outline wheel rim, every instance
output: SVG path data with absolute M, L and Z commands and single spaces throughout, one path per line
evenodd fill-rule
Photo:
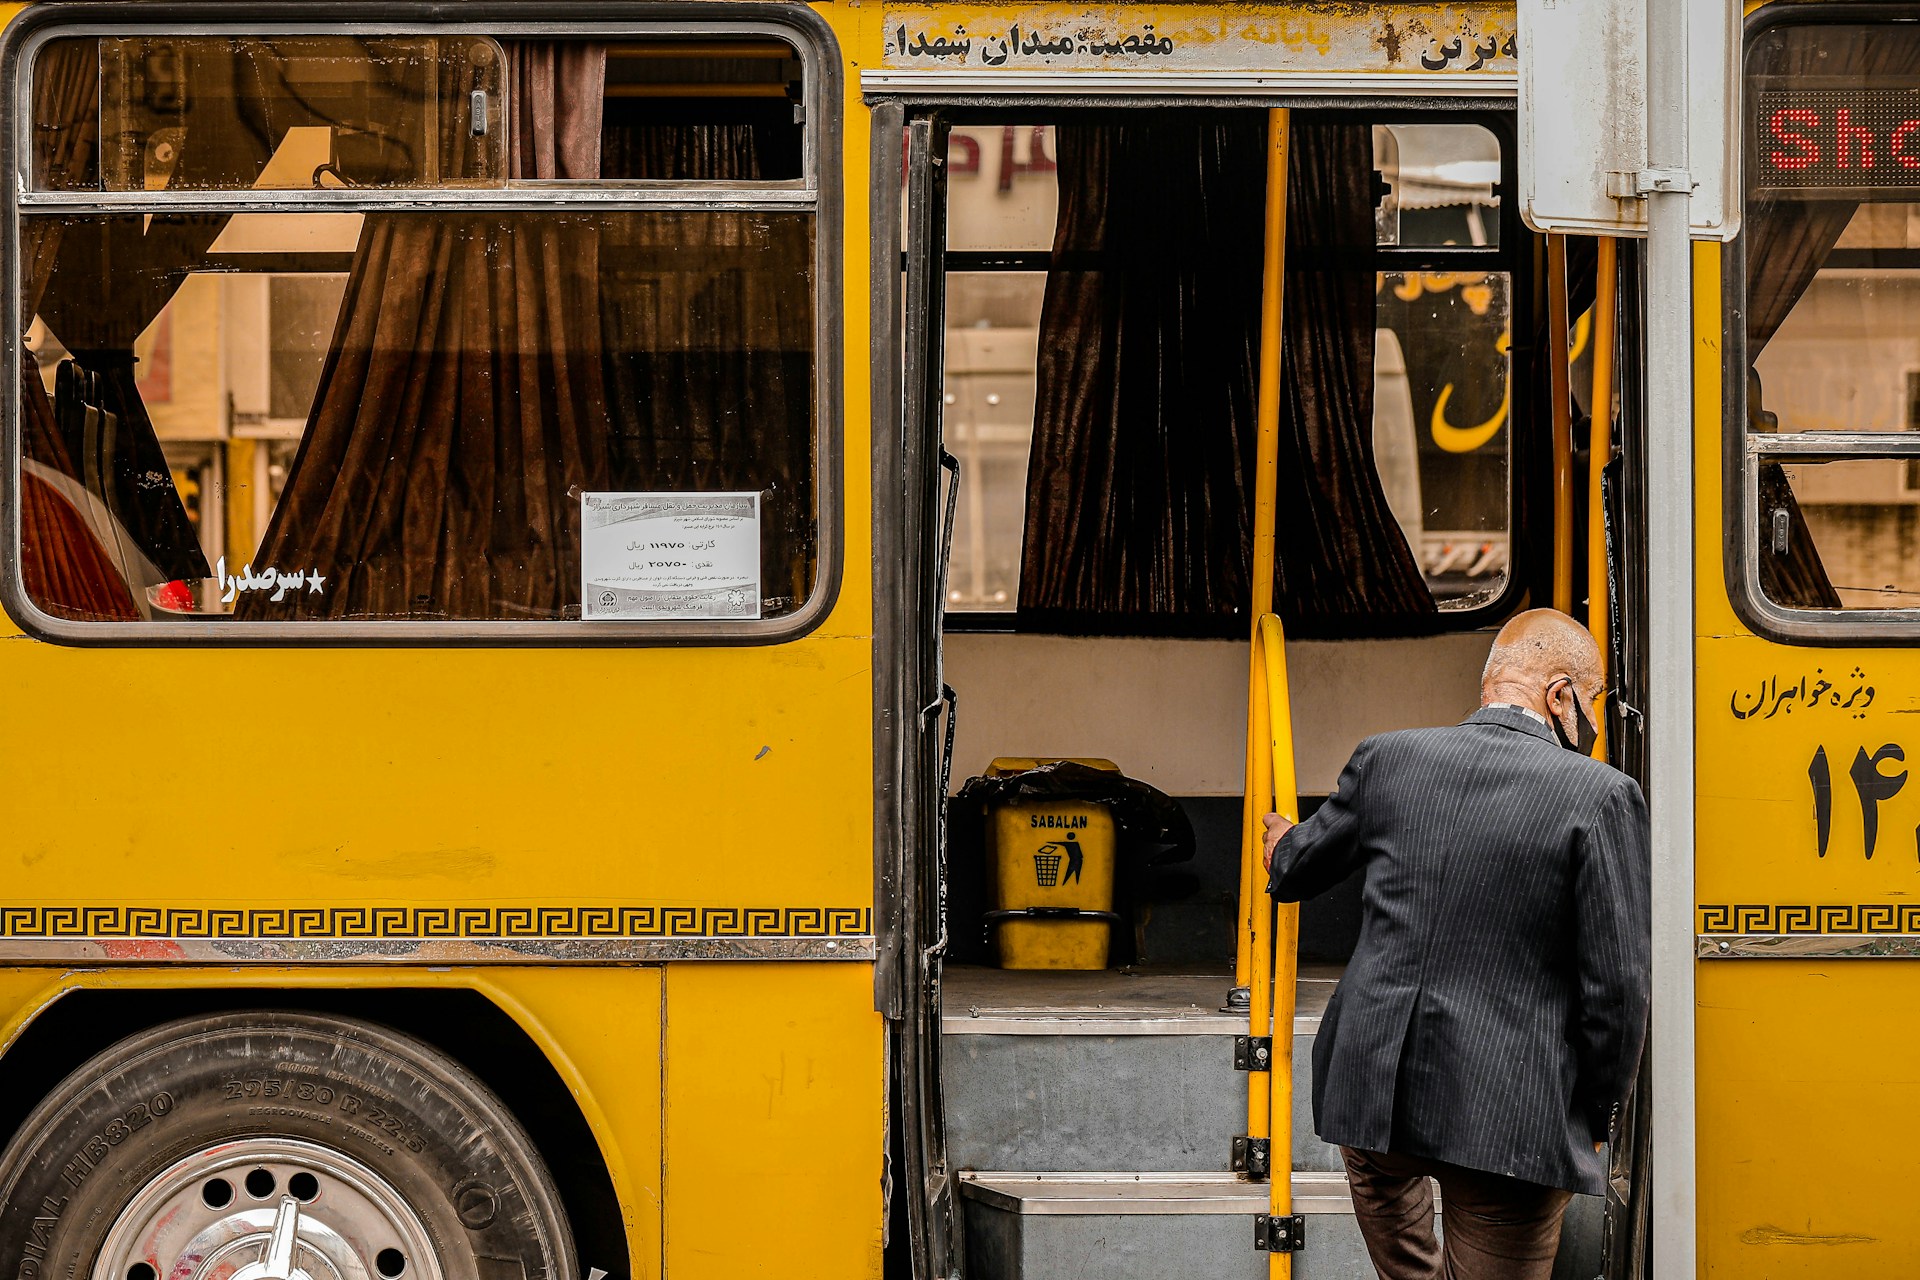
M 357 1161 L 327 1148 L 294 1139 L 256 1138 L 218 1144 L 186 1156 L 153 1178 L 116 1218 L 104 1242 L 90 1280 L 444 1280 L 425 1223 L 390 1182 Z

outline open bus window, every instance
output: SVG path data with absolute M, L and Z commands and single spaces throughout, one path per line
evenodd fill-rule
M 1003 615 L 1020 625 L 1123 628 L 1160 618 L 1233 617 L 1244 608 L 1254 357 L 1258 340 L 1263 117 L 1227 113 L 1138 113 L 1123 124 L 955 125 L 948 141 L 943 431 L 963 470 L 947 605 L 951 612 Z M 1372 182 L 1297 174 L 1290 212 L 1287 411 L 1294 447 L 1336 454 L 1332 473 L 1307 479 L 1303 453 L 1284 460 L 1282 538 L 1294 540 L 1295 597 L 1321 596 L 1335 628 L 1377 615 L 1470 611 L 1500 598 L 1509 580 L 1512 276 L 1498 250 L 1497 139 L 1477 125 L 1321 124 L 1295 113 L 1307 163 L 1335 164 L 1345 173 L 1380 167 L 1388 196 L 1375 205 Z M 1342 523 L 1347 567 L 1366 582 L 1336 602 L 1312 565 L 1313 523 Z M 1422 248 L 1480 250 L 1475 270 L 1435 270 Z
M 1920 456 L 1911 447 L 1920 426 L 1920 180 L 1920 153 L 1905 155 L 1920 132 L 1920 112 L 1910 107 L 1920 70 L 1920 40 L 1907 24 L 1792 24 L 1758 31 L 1747 50 L 1747 204 L 1743 234 L 1745 349 L 1743 468 L 1741 523 L 1763 628 L 1784 620 L 1791 631 L 1795 612 L 1895 613 L 1920 609 Z
M 20 196 L 23 356 L 18 594 L 53 623 L 205 623 L 234 636 L 284 622 L 289 636 L 334 624 L 436 623 L 555 626 L 554 635 L 633 634 L 632 625 L 781 630 L 823 596 L 821 320 L 822 265 L 798 45 L 758 35 L 601 41 L 457 36 L 53 38 L 33 60 L 34 129 L 22 139 L 39 187 Z M 643 207 L 606 207 L 587 187 L 651 187 Z

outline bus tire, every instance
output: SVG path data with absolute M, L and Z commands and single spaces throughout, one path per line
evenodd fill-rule
M 373 1280 L 576 1280 L 572 1239 L 557 1192 L 531 1140 L 504 1105 L 442 1052 L 387 1029 L 351 1020 L 287 1012 L 256 1012 L 184 1019 L 123 1040 L 80 1067 L 35 1109 L 0 1158 L 0 1257 L 15 1280 L 187 1280 L 217 1266 L 226 1271 L 265 1261 L 275 1241 L 292 1241 L 294 1275 L 361 1274 Z

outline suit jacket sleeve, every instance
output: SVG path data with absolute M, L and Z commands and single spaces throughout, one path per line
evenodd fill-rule
M 1361 798 L 1368 761 L 1373 751 L 1373 739 L 1361 742 L 1340 776 L 1334 791 L 1312 817 L 1289 830 L 1275 850 L 1268 890 L 1279 901 L 1295 902 L 1316 896 L 1339 884 L 1360 865 L 1363 856 Z
M 1576 1095 L 1587 1116 L 1593 1139 L 1605 1140 L 1614 1109 L 1623 1101 L 1635 1077 L 1646 1032 L 1649 1003 L 1650 926 L 1650 832 L 1646 805 L 1637 783 L 1622 777 L 1596 817 L 1577 837 L 1575 889 L 1579 1007 L 1576 1048 L 1579 1067 Z

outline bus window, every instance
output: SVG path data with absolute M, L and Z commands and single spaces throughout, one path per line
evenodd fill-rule
M 172 624 L 157 639 L 425 622 L 578 638 L 697 627 L 788 633 L 823 594 L 821 308 L 824 277 L 806 130 L 793 106 L 805 78 L 797 46 L 760 37 L 604 41 L 436 36 L 52 39 L 33 62 L 33 174 L 18 227 L 24 277 L 20 595 L 54 624 Z M 193 477 L 192 502 L 173 476 Z
M 1125 630 L 1175 618 L 1214 618 L 1227 634 L 1246 590 L 1246 553 L 1236 531 L 1248 501 L 1237 480 L 1250 472 L 1253 344 L 1257 344 L 1261 185 L 1264 116 L 1218 111 L 954 126 L 948 140 L 944 434 L 963 471 L 947 608 L 990 625 Z M 1316 523 L 1345 523 L 1348 563 L 1362 551 L 1380 562 L 1356 596 L 1313 603 L 1315 570 L 1297 570 L 1292 607 L 1357 620 L 1368 615 L 1470 614 L 1503 595 L 1509 570 L 1512 274 L 1500 247 L 1499 140 L 1479 125 L 1333 123 L 1295 112 L 1302 161 L 1339 146 L 1341 172 L 1364 171 L 1370 154 L 1378 183 L 1323 183 L 1311 169 L 1296 172 L 1289 264 L 1287 439 L 1341 456 L 1334 481 L 1315 476 Z M 1159 539 L 1171 519 L 1184 567 L 1128 538 Z M 1361 375 L 1365 388 L 1335 386 Z
M 1920 72 L 1920 39 L 1904 24 L 1780 25 L 1758 33 L 1748 51 L 1747 213 L 1742 241 L 1745 335 L 1743 484 L 1734 489 L 1745 566 L 1734 594 L 1764 629 L 1816 635 L 1818 613 L 1854 615 L 1847 629 L 1920 616 L 1920 455 L 1914 447 L 1920 427 L 1920 182 L 1910 176 L 1920 157 L 1903 158 L 1920 123 L 1906 121 L 1913 77 Z
M 1376 125 L 1373 131 L 1375 167 L 1387 189 L 1376 208 L 1377 239 L 1379 244 L 1398 246 L 1498 246 L 1500 229 L 1497 215 L 1501 157 L 1498 139 L 1486 129 L 1475 125 L 1423 124 Z
M 39 149 L 33 173 L 36 183 L 50 190 L 160 191 L 337 187 L 489 186 L 504 180 L 506 131 L 484 117 L 502 104 L 506 69 L 500 44 L 485 38 L 294 36 L 271 38 L 204 36 L 57 39 L 44 47 L 35 63 L 34 97 L 43 107 L 41 125 L 69 131 L 61 145 Z M 71 111 L 77 96 L 97 105 L 97 117 Z

